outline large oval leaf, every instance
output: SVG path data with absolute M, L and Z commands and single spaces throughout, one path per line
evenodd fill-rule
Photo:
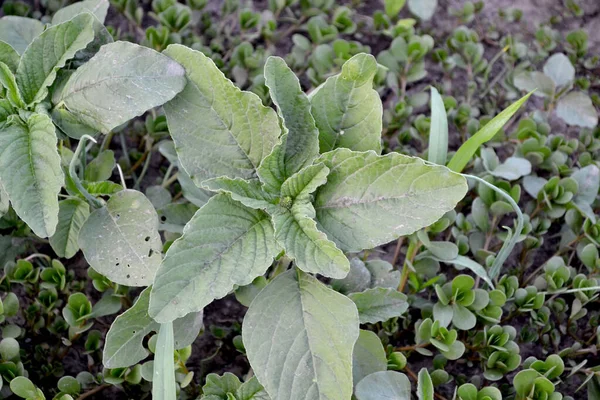
M 274 238 L 273 228 L 269 217 L 264 211 L 251 209 L 232 199 L 226 194 L 219 194 L 212 197 L 194 216 L 184 229 L 184 235 L 171 245 L 155 277 L 150 304 L 150 315 L 160 322 L 170 321 L 191 312 L 200 310 L 214 300 L 225 296 L 237 285 L 245 285 L 250 283 L 258 276 L 264 274 L 280 250 Z
M 123 190 L 112 196 L 108 201 L 105 206 L 92 212 L 81 230 L 79 238 L 79 245 L 83 252 L 86 259 L 93 268 L 114 282 L 129 286 L 146 286 L 151 284 L 161 261 L 162 242 L 158 230 L 158 216 L 151 202 L 140 192 L 133 190 Z
M 454 207 L 466 194 L 467 186 L 465 178 L 441 166 L 426 165 L 421 159 L 393 153 L 381 156 L 373 152 L 356 152 L 345 149 L 339 149 L 321 156 L 316 162 L 322 162 L 331 170 L 326 183 L 317 190 L 314 203 L 316 211 L 316 217 L 320 229 L 344 251 L 359 251 L 386 243 L 400 236 L 410 234 L 435 222 Z
M 60 164 L 60 157 L 56 149 L 57 139 L 54 126 L 49 117 L 43 114 L 33 114 L 25 123 L 15 116 L 9 117 L 8 122 L 0 131 L 0 179 L 17 214 L 28 224 L 35 234 L 41 237 L 48 237 L 54 234 L 58 220 L 59 205 L 57 196 L 61 189 L 64 179 Z
M 558 102 L 556 111 L 557 115 L 565 121 L 569 125 L 591 128 L 598 126 L 598 114 L 595 107 L 592 102 L 591 98 L 586 94 L 582 92 L 578 92 L 574 91 L 561 98 Z
M 410 382 L 404 374 L 394 371 L 383 371 L 376 372 L 366 377 L 358 383 L 355 393 L 357 400 L 411 400 L 411 387 Z
M 136 364 L 146 358 L 149 354 L 143 344 L 144 338 L 150 333 L 159 331 L 160 325 L 149 316 L 148 310 L 151 288 L 145 288 L 132 307 L 116 318 L 107 334 L 103 355 L 103 363 L 106 368 L 125 368 Z M 202 312 L 189 314 L 173 322 L 174 330 L 174 341 L 175 349 L 181 349 L 191 344 L 196 338 L 202 326 Z
M 206 179 L 223 176 L 234 178 L 238 177 L 246 179 L 256 177 L 256 169 L 266 155 L 270 153 L 280 134 L 280 130 L 277 116 L 272 108 L 264 107 L 259 97 L 253 93 L 240 91 L 231 81 L 227 79 L 210 58 L 199 52 L 181 45 L 170 45 L 164 53 L 184 66 L 188 80 L 184 90 L 164 107 L 169 127 L 181 164 L 198 186 Z
M 119 41 L 102 46 L 99 52 L 73 74 L 66 83 L 59 98 L 69 110 L 92 128 L 105 133 L 152 108 L 160 105 L 171 99 L 184 88 L 186 81 L 183 68 L 176 62 L 166 56 L 151 49 L 132 43 Z
M 0 40 L 7 43 L 20 54 L 23 54 L 28 45 L 38 36 L 44 31 L 44 24 L 38 20 L 30 18 L 26 18 L 17 16 L 7 16 L 0 18 Z
M 57 255 L 64 258 L 70 259 L 78 252 L 79 248 L 78 240 L 79 234 L 83 225 L 89 216 L 89 205 L 83 200 L 76 198 L 69 198 L 71 199 L 62 200 L 59 204 L 58 225 L 55 233 L 50 239 L 50 244 Z
M 325 399 L 350 400 L 352 393 L 352 351 L 359 334 L 357 309 L 349 299 L 325 286 L 312 276 L 295 269 L 280 275 L 256 296 L 245 316 L 242 330 L 243 340 L 251 366 L 260 382 L 273 399 L 284 400 L 320 400 Z
M 365 377 L 373 373 L 387 370 L 387 361 L 386 354 L 380 339 L 375 332 L 364 330 L 360 330 L 360 334 L 353 351 L 353 368 L 352 372 L 353 376 L 353 381 L 355 386 Z
M 36 103 L 44 100 L 48 93 L 47 87 L 51 85 L 55 79 L 57 71 L 80 50 L 85 48 L 94 38 L 93 22 L 94 18 L 90 13 L 83 13 L 64 23 L 49 28 L 45 31 L 32 42 L 22 56 L 17 70 L 16 79 L 24 100 L 28 104 Z
M 311 97 L 312 113 L 320 133 L 320 151 L 324 152 L 343 147 L 358 151 L 374 150 L 381 153 L 382 105 L 378 92 L 373 89 L 373 80 L 377 70 L 377 63 L 373 55 L 361 54 L 356 54 L 342 66 L 342 72 L 338 75 L 328 78 L 324 85 L 315 91 Z

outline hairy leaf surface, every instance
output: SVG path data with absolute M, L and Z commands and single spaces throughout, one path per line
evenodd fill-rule
M 38 36 L 44 31 L 44 24 L 36 19 L 28 18 L 17 16 L 6 16 L 1 18 L 0 19 L 0 40 L 8 44 L 20 54 L 23 54 L 28 45 Z
M 148 310 L 151 288 L 145 288 L 132 307 L 116 318 L 107 334 L 103 355 L 103 363 L 106 368 L 122 368 L 134 365 L 146 358 L 150 354 L 143 345 L 144 338 L 151 332 L 159 332 L 160 325 L 149 316 Z M 191 344 L 196 338 L 202 326 L 202 311 L 195 313 L 191 313 L 173 322 L 174 328 L 174 341 L 175 349 L 181 349 Z
M 57 141 L 54 125 L 48 116 L 41 114 L 33 114 L 25 123 L 15 116 L 8 117 L 8 125 L 4 126 L 0 132 L 0 179 L 10 199 L 14 209 L 21 219 L 29 225 L 36 235 L 43 237 L 48 237 L 54 234 L 58 220 L 59 206 L 57 196 L 61 189 L 64 179 L 60 164 L 60 157 L 56 149 Z
M 278 57 L 269 57 L 265 66 L 265 79 L 273 102 L 277 107 L 282 123 L 284 134 L 276 148 L 265 160 L 258 172 L 267 189 L 272 192 L 277 192 L 285 180 L 312 163 L 319 153 L 319 132 L 316 127 L 314 118 L 311 114 L 311 106 L 307 96 L 303 93 L 298 79 L 295 74 L 286 64 L 284 60 Z
M 356 152 L 345 149 L 338 149 L 321 156 L 316 162 L 323 162 L 330 170 L 327 182 L 316 191 L 314 204 L 319 228 L 344 251 L 359 251 L 386 243 L 400 236 L 410 234 L 435 222 L 455 206 L 457 202 L 463 198 L 467 190 L 466 179 L 442 166 L 426 165 L 421 159 L 394 153 L 380 156 L 373 152 Z
M 59 202 L 59 207 L 58 222 L 55 234 L 50 239 L 50 244 L 55 252 L 59 257 L 70 259 L 78 252 L 79 248 L 78 239 L 82 226 L 90 215 L 89 206 L 85 201 L 77 198 L 70 198 Z
M 162 243 L 158 230 L 158 216 L 151 202 L 140 192 L 133 190 L 123 190 L 113 195 L 108 201 L 105 206 L 92 212 L 80 231 L 79 244 L 86 259 L 93 268 L 114 282 L 129 286 L 146 286 L 152 283 L 155 274 L 161 262 Z
M 93 23 L 94 17 L 88 13 L 83 13 L 64 23 L 50 27 L 32 42 L 22 56 L 16 74 L 17 83 L 24 99 L 25 103 L 30 105 L 44 100 L 48 93 L 48 87 L 55 81 L 57 71 L 65 66 L 66 62 L 74 56 L 76 52 L 86 47 L 94 38 Z
M 341 147 L 359 151 L 373 150 L 381 153 L 382 105 L 378 92 L 373 89 L 373 80 L 377 70 L 377 62 L 373 56 L 365 54 L 357 54 L 343 65 L 341 74 L 328 78 L 324 85 L 318 89 L 311 97 L 312 113 L 319 131 L 320 149 L 323 153 Z
M 280 275 L 261 291 L 252 303 L 244 319 L 242 333 L 249 361 L 259 380 L 273 399 L 284 400 L 320 400 L 325 399 L 350 400 L 352 393 L 352 350 L 359 335 L 357 311 L 353 303 L 344 296 L 330 289 L 310 275 L 294 269 Z
M 401 316 L 408 308 L 408 304 L 406 296 L 395 289 L 383 288 L 373 288 L 357 293 L 353 293 L 347 296 L 356 304 L 359 314 L 361 324 L 383 322 L 391 318 Z
M 315 211 L 310 201 L 310 194 L 315 191 L 318 187 L 326 182 L 329 170 L 322 164 L 317 164 L 305 168 L 284 182 L 282 189 L 282 200 L 278 207 L 272 208 L 272 215 L 275 228 L 275 238 L 283 245 L 287 254 L 295 260 L 297 266 L 305 272 L 318 273 L 328 277 L 337 278 L 344 278 L 350 269 L 350 265 L 348 260 L 340 249 L 322 232 L 317 229 L 317 225 L 314 219 Z
M 248 179 L 256 177 L 256 169 L 266 155 L 270 153 L 279 136 L 280 130 L 276 114 L 271 108 L 263 106 L 259 97 L 253 93 L 241 91 L 221 72 L 210 58 L 199 52 L 180 45 L 170 45 L 164 53 L 184 66 L 188 80 L 184 90 L 171 101 L 164 105 L 170 132 L 173 138 L 181 164 L 197 185 L 208 179 L 223 176 Z
M 269 216 L 262 211 L 251 209 L 232 199 L 226 194 L 219 194 L 214 196 L 199 210 L 185 227 L 183 236 L 171 245 L 155 278 L 150 304 L 150 315 L 160 322 L 169 321 L 185 315 L 190 312 L 200 310 L 216 299 L 224 297 L 237 285 L 246 285 L 265 272 L 280 249 L 274 238 L 273 228 Z
M 102 24 L 105 21 L 108 11 L 110 5 L 108 0 L 83 0 L 85 1 L 80 1 L 60 9 L 52 16 L 52 24 L 55 25 L 65 22 L 82 13 L 88 13 L 93 14 Z
M 67 82 L 59 98 L 72 113 L 91 127 L 105 133 L 152 108 L 162 104 L 171 99 L 184 88 L 186 80 L 184 75 L 185 71 L 179 64 L 168 57 L 151 49 L 133 43 L 118 41 L 101 47 L 100 51 L 72 75 Z

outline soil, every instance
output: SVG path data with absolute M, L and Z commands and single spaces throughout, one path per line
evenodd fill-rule
M 240 377 L 249 371 L 249 366 L 245 358 L 233 346 L 233 338 L 239 334 L 245 309 L 231 295 L 209 305 L 204 311 L 205 329 L 194 343 L 192 355 L 186 366 L 195 373 L 194 385 L 201 384 L 208 373 L 232 372 Z M 502 33 L 512 33 L 519 36 L 523 42 L 530 43 L 538 26 L 552 16 L 563 14 L 562 0 L 486 0 L 484 9 L 471 26 L 482 33 L 492 24 Z M 581 28 L 589 33 L 590 50 L 600 47 L 600 0 L 580 0 L 586 16 L 580 19 L 565 15 L 559 28 L 562 33 Z M 65 374 L 75 376 L 79 371 L 101 372 L 101 363 L 97 356 L 92 358 L 84 354 L 82 340 L 70 347 L 62 362 Z M 449 15 L 448 7 L 462 7 L 463 0 L 439 0 L 438 11 L 433 19 L 423 25 L 425 31 L 434 31 L 436 38 L 444 37 L 459 25 L 456 18 Z M 142 389 L 125 385 L 121 387 L 110 387 L 92 396 L 87 400 L 113 399 L 117 400 L 149 398 L 148 387 Z M 386 37 L 363 32 L 359 41 L 371 47 L 371 51 L 374 55 L 387 48 L 391 40 Z M 156 183 L 161 174 L 157 171 L 167 163 L 157 152 L 153 152 L 150 169 L 142 184 L 142 189 Z M 443 74 L 433 62 L 428 61 L 429 76 L 423 81 L 407 87 L 409 95 L 420 91 L 432 82 L 440 81 Z M 498 17 L 498 9 L 519 8 L 524 12 L 521 22 L 509 23 Z M 359 3 L 355 8 L 359 14 L 370 16 L 377 9 L 383 9 L 382 0 L 368 0 Z M 129 30 L 129 23 L 111 6 L 106 23 L 124 30 Z M 68 269 L 74 271 L 78 277 L 85 278 L 87 265 L 83 257 L 79 256 L 67 264 Z M 473 365 L 455 363 L 447 371 L 457 375 L 473 375 Z M 50 346 L 60 346 L 62 343 L 47 343 L 47 336 L 35 337 L 24 345 L 24 351 L 28 353 L 38 344 L 46 343 Z M 389 260 L 393 257 L 395 244 L 390 244 L 371 252 L 378 257 Z M 530 355 L 543 357 L 535 343 L 520 347 L 524 359 Z M 417 371 L 422 366 L 431 366 L 431 360 L 411 356 L 410 367 Z M 537 256 L 543 261 L 554 252 L 553 241 L 548 240 Z M 412 334 L 404 334 L 394 338 L 394 346 L 412 345 Z M 452 85 L 457 94 L 465 90 L 466 77 L 458 74 Z M 103 318 L 93 326 L 105 335 L 113 318 Z M 245 4 L 256 11 L 267 9 L 267 0 L 256 1 L 246 1 Z M 277 43 L 276 53 L 286 55 L 291 48 L 290 39 Z M 222 0 L 209 0 L 206 10 L 219 15 Z M 40 377 L 36 382 L 47 384 L 49 389 L 55 387 L 56 377 Z M 567 132 L 565 125 L 560 121 L 552 120 L 553 132 Z M 581 382 L 569 382 L 569 386 L 560 387 L 563 393 L 573 395 L 575 387 Z M 99 295 L 89 283 L 86 293 L 95 301 L 99 299 Z M 499 49 L 498 45 L 490 44 L 486 51 L 489 60 Z M 457 132 L 451 132 L 450 144 L 457 147 L 461 140 Z M 444 395 L 451 398 L 453 383 L 440 391 Z M 119 155 L 120 143 L 116 135 L 111 146 Z M 127 144 L 129 148 L 141 147 L 134 136 Z M 213 333 L 218 327 L 225 333 L 217 338 Z M 146 10 L 150 10 L 149 0 L 141 2 Z M 147 16 L 143 24 L 149 25 L 155 22 Z M 409 17 L 408 10 L 402 10 L 402 17 Z M 383 101 L 388 103 L 392 100 L 384 95 Z M 512 266 L 518 262 L 514 258 Z

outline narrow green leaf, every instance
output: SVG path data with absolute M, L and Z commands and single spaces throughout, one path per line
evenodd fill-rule
M 359 335 L 358 316 L 354 303 L 344 296 L 330 289 L 310 275 L 294 269 L 277 276 L 253 301 L 245 316 L 242 329 L 243 340 L 250 363 L 257 377 L 272 399 L 285 400 L 316 400 L 329 399 L 350 400 L 352 393 L 352 350 Z
M 52 25 L 56 25 L 65 22 L 82 13 L 86 12 L 92 14 L 102 23 L 104 23 L 109 7 L 109 0 L 83 0 L 85 1 L 80 1 L 60 9 L 52 16 Z
M 373 288 L 357 293 L 351 293 L 348 297 L 356 304 L 359 314 L 360 324 L 383 322 L 391 318 L 401 316 L 408 308 L 408 304 L 406 296 L 395 289 L 377 288 Z
M 113 195 L 108 201 L 105 206 L 94 211 L 82 227 L 79 237 L 79 244 L 90 266 L 113 281 L 122 285 L 133 286 L 146 286 L 152 283 L 155 274 L 161 262 L 162 243 L 158 230 L 158 215 L 149 200 L 140 192 L 133 190 L 123 190 Z
M 496 134 L 510 119 L 522 105 L 526 102 L 533 92 L 531 92 L 526 95 L 509 106 L 485 125 L 476 133 L 464 143 L 460 147 L 448 164 L 448 168 L 456 172 L 461 172 L 479 148 L 482 145 L 493 138 Z
M 74 56 L 76 52 L 86 47 L 94 39 L 94 33 L 92 25 L 94 18 L 91 14 L 85 12 L 64 23 L 50 27 L 34 40 L 23 54 L 16 73 L 16 80 L 26 104 L 31 105 L 43 101 L 48 93 L 48 88 L 55 80 L 57 71 L 65 66 L 66 62 Z
M 59 207 L 58 222 L 55 234 L 50 239 L 50 244 L 55 253 L 60 257 L 70 259 L 79 251 L 78 237 L 81 229 L 90 214 L 89 205 L 83 200 L 76 198 L 70 198 L 59 202 Z
M 317 90 L 311 97 L 312 113 L 320 133 L 320 149 L 322 153 L 341 147 L 359 151 L 373 150 L 381 153 L 382 105 L 378 92 L 373 89 L 373 80 L 377 70 L 377 62 L 372 55 L 362 53 L 354 56 L 343 65 L 341 74 L 328 78 L 324 85 Z
M 37 19 L 27 18 L 16 16 L 6 16 L 1 18 L 0 19 L 0 40 L 8 44 L 20 54 L 23 54 L 28 45 L 38 36 L 44 31 L 44 24 Z
M 160 328 L 156 345 L 156 350 L 154 364 L 154 371 L 152 383 L 152 398 L 156 400 L 177 400 L 177 387 L 175 379 L 174 356 L 174 345 L 173 322 L 168 322 L 160 325 Z
M 55 130 L 51 120 L 48 116 L 41 114 L 33 114 L 25 123 L 15 116 L 9 117 L 8 123 L 0 132 L 0 178 L 16 213 L 30 226 L 34 233 L 41 237 L 48 237 L 54 234 L 58 220 L 59 205 L 57 196 L 61 189 L 64 179 L 60 164 L 60 157 L 56 149 L 57 141 Z
M 7 42 L 0 41 L 0 61 L 6 64 L 13 73 L 16 73 L 17 68 L 19 63 L 20 57 L 19 53 L 11 46 Z
M 316 162 L 323 162 L 330 170 L 327 182 L 316 191 L 314 204 L 319 228 L 344 251 L 352 252 L 374 247 L 386 243 L 403 235 L 407 235 L 432 224 L 453 208 L 464 196 L 467 190 L 466 179 L 443 166 L 427 165 L 421 159 L 394 153 L 380 156 L 373 152 L 354 152 L 347 149 L 338 149 L 321 156 Z
M 259 97 L 253 93 L 240 91 L 217 67 L 211 59 L 200 52 L 181 45 L 170 45 L 164 53 L 184 66 L 188 80 L 184 90 L 172 100 L 164 105 L 170 132 L 174 140 L 177 153 L 182 166 L 199 187 L 204 180 L 222 176 L 249 179 L 256 177 L 256 170 L 263 158 L 270 153 L 278 139 L 280 132 L 277 116 L 273 109 L 263 106 Z
M 411 385 L 409 380 L 404 374 L 394 371 L 380 371 L 367 376 L 358 383 L 355 393 L 357 400 L 380 400 L 384 399 L 397 400 L 411 400 Z
M 155 277 L 150 304 L 150 315 L 159 322 L 170 321 L 193 311 L 199 311 L 216 299 L 224 297 L 237 285 L 246 285 L 252 282 L 256 277 L 264 274 L 280 250 L 275 240 L 270 217 L 262 211 L 251 209 L 223 194 L 219 194 L 212 197 L 205 206 L 200 209 L 185 227 L 183 236 L 171 245 Z
M 429 139 L 428 158 L 429 161 L 440 165 L 445 165 L 447 156 L 448 146 L 448 123 L 447 116 L 443 100 L 436 88 L 431 87 L 431 118 Z
M 299 81 L 295 74 L 286 64 L 284 60 L 278 57 L 269 57 L 265 65 L 265 79 L 273 102 L 277 107 L 279 115 L 282 121 L 283 134 L 280 145 L 266 158 L 263 165 L 259 168 L 258 172 L 267 189 L 276 193 L 286 179 L 312 163 L 319 153 L 319 132 L 316 127 L 315 122 L 310 110 L 311 106 L 309 100 L 302 90 Z
M 59 100 L 63 102 L 67 109 L 92 128 L 105 133 L 152 108 L 158 106 L 171 99 L 184 88 L 186 81 L 183 68 L 179 64 L 168 57 L 153 50 L 133 43 L 119 41 L 102 46 L 99 52 L 80 68 L 70 77 L 60 95 Z
M 151 288 L 146 288 L 141 293 L 133 306 L 116 318 L 107 334 L 103 354 L 103 363 L 106 368 L 123 368 L 132 366 L 145 359 L 150 354 L 143 345 L 145 337 L 152 332 L 159 332 L 160 324 L 154 321 L 148 314 L 148 310 Z M 191 313 L 173 322 L 174 330 L 174 349 L 181 349 L 191 344 L 196 339 L 201 328 L 203 315 L 201 311 L 197 313 Z
M 434 389 L 432 381 L 430 376 L 426 368 L 422 368 L 419 372 L 418 376 L 418 380 L 417 395 L 419 400 L 434 400 Z
M 4 87 L 7 92 L 6 96 L 12 106 L 19 108 L 24 108 L 24 102 L 17 84 L 16 79 L 12 72 L 8 66 L 2 62 L 0 62 L 0 85 Z

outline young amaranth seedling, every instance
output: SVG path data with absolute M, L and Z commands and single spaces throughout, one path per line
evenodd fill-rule
M 77 243 L 79 229 L 89 214 L 89 207 L 84 198 L 97 207 L 104 204 L 93 195 L 111 195 L 104 190 L 111 186 L 81 182 L 66 169 L 72 158 L 72 153 L 65 144 L 69 138 L 78 140 L 85 134 L 93 136 L 108 133 L 114 128 L 173 98 L 185 85 L 184 70 L 178 63 L 155 51 L 130 42 L 114 42 L 103 24 L 109 5 L 108 0 L 88 0 L 62 9 L 56 13 L 48 27 L 38 20 L 11 16 L 2 18 L 3 32 L 20 31 L 20 35 L 3 35 L 0 39 L 0 82 L 3 89 L 0 95 L 0 190 L 3 199 L 7 197 L 18 216 L 40 237 L 52 237 L 51 242 L 58 255 L 70 257 L 78 250 Z M 59 202 L 58 195 L 65 186 L 69 197 Z
M 455 206 L 467 191 L 466 179 L 443 166 L 426 164 L 423 160 L 394 153 L 380 156 L 382 104 L 371 83 L 378 67 L 374 57 L 361 53 L 344 64 L 341 74 L 332 77 L 308 97 L 302 92 L 298 79 L 281 58 L 270 57 L 265 66 L 266 83 L 278 112 L 264 106 L 257 95 L 237 89 L 204 54 L 179 45 L 170 45 L 164 53 L 185 67 L 188 83 L 183 91 L 163 106 L 181 165 L 198 186 L 216 193 L 186 225 L 183 236 L 171 245 L 154 279 L 149 301 L 149 315 L 162 325 L 159 334 L 167 345 L 174 346 L 172 321 L 202 310 L 206 305 L 264 274 L 276 258 L 283 263 L 282 253 L 294 261 L 294 268 L 279 274 L 252 302 L 243 323 L 243 342 L 257 379 L 272 398 L 297 398 L 300 392 L 314 397 L 350 398 L 353 390 L 351 363 L 352 349 L 358 337 L 359 313 L 353 301 L 319 282 L 312 274 L 342 279 L 351 267 L 345 254 L 372 248 L 430 225 Z M 114 325 L 107 337 L 104 359 L 113 367 L 127 367 L 145 358 L 119 357 L 127 349 L 115 345 Z M 155 372 L 164 378 L 153 381 L 157 393 L 175 385 L 171 366 L 156 353 Z M 371 296 L 382 296 L 376 290 Z

